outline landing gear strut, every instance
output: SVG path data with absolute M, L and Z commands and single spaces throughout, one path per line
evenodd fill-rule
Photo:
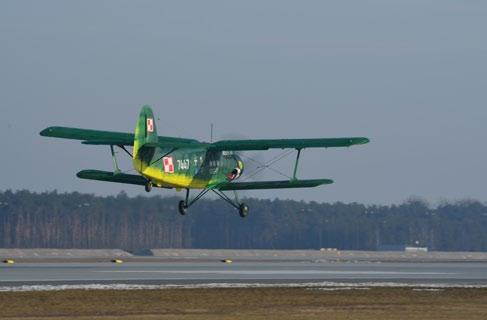
M 249 206 L 244 203 L 240 203 L 238 199 L 236 192 L 235 195 L 235 200 L 233 200 L 226 195 L 226 194 L 219 190 L 215 189 L 205 189 L 200 192 L 195 198 L 189 201 L 189 189 L 186 189 L 186 195 L 185 200 L 181 200 L 178 205 L 179 213 L 182 215 L 186 215 L 187 209 L 204 196 L 208 191 L 212 191 L 225 201 L 238 210 L 240 217 L 245 218 L 249 213 Z

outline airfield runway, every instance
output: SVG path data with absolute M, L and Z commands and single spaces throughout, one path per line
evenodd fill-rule
M 217 285 L 236 286 L 244 284 L 255 285 L 307 285 L 311 284 L 333 285 L 338 283 L 399 286 L 404 285 L 465 286 L 487 286 L 487 262 L 404 263 L 354 262 L 236 262 L 229 264 L 218 262 L 130 262 L 119 265 L 110 263 L 26 263 L 0 266 L 0 290 L 19 286 L 46 285 L 80 285 L 93 284 L 118 285 L 122 284 L 141 285 L 177 285 L 186 286 L 190 285 L 211 286 Z
M 170 258 L 125 256 L 123 264 L 108 263 L 103 255 L 104 262 L 91 261 L 94 257 L 62 259 L 58 261 L 42 258 L 38 261 L 19 258 L 14 265 L 0 265 L 0 308 L 3 316 L 17 318 L 76 319 L 80 318 L 93 319 L 279 319 L 400 319 L 464 319 L 480 320 L 487 319 L 487 261 L 460 261 L 465 255 L 456 254 L 453 261 L 424 262 L 438 258 L 427 255 L 419 257 L 422 261 L 377 261 L 375 256 L 366 257 L 370 261 L 360 260 L 331 261 L 327 260 L 281 260 L 260 260 L 262 255 L 250 261 L 248 256 L 241 260 L 235 255 L 231 264 L 221 262 L 208 255 L 198 259 L 184 260 L 179 254 L 174 261 Z M 356 258 L 361 255 L 349 254 Z

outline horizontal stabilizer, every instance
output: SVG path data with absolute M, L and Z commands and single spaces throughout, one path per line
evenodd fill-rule
M 333 183 L 333 180 L 327 179 L 314 179 L 310 180 L 295 180 L 273 181 L 244 182 L 232 183 L 226 183 L 217 187 L 220 191 L 233 190 L 243 190 L 266 189 L 270 189 L 293 188 L 307 188 L 316 187 L 322 185 L 329 184 Z
M 77 177 L 84 179 L 112 182 L 122 183 L 129 184 L 140 185 L 144 186 L 147 182 L 147 179 L 139 175 L 135 175 L 120 173 L 115 173 L 107 171 L 95 170 L 83 170 L 77 173 Z

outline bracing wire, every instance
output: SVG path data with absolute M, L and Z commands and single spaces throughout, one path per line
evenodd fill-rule
M 270 160 L 265 163 L 263 163 L 245 155 L 241 154 L 242 157 L 259 165 L 255 171 L 250 173 L 245 179 L 247 180 L 253 177 L 259 173 L 266 169 L 268 169 L 280 175 L 289 179 L 291 179 L 292 178 L 288 175 L 276 169 L 271 167 L 273 164 L 285 158 L 290 155 L 293 151 L 294 150 L 287 150 L 277 155 Z

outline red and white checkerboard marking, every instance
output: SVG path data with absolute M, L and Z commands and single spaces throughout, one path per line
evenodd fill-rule
M 163 157 L 164 171 L 166 173 L 174 173 L 174 169 L 173 158 L 171 157 Z
M 147 118 L 147 132 L 151 133 L 154 132 L 154 123 L 152 118 Z

